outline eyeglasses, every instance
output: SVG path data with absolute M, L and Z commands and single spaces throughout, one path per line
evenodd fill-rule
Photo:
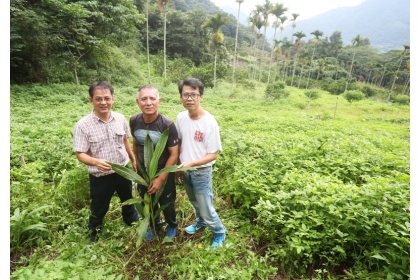
M 183 93 L 182 96 L 183 99 L 188 99 L 190 97 L 193 99 L 197 99 L 200 95 L 201 97 L 201 94 L 193 93 Z
M 94 100 L 99 103 L 103 102 L 101 101 L 109 102 L 113 99 L 111 97 L 107 97 L 105 98 L 101 99 L 103 98 L 95 98 Z

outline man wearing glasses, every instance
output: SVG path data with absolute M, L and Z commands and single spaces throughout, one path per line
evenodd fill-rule
M 88 227 L 90 231 L 90 243 L 98 242 L 98 232 L 102 225 L 103 219 L 108 210 L 112 196 L 116 191 L 120 199 L 121 203 L 133 197 L 132 194 L 132 182 L 126 179 L 113 171 L 111 165 L 107 164 L 106 161 L 118 164 L 126 167 L 130 158 L 134 169 L 137 170 L 137 166 L 135 158 L 130 146 L 128 139 L 131 135 L 129 130 L 127 121 L 123 115 L 119 113 L 111 111 L 112 106 L 114 102 L 114 91 L 112 86 L 108 82 L 102 81 L 93 83 L 89 89 L 89 101 L 93 107 L 92 112 L 77 122 L 74 128 L 73 135 L 73 149 L 76 153 L 77 159 L 86 165 L 90 181 L 90 195 L 91 201 Z M 126 205 L 122 207 L 122 214 L 124 222 L 128 225 L 138 221 L 138 214 L 133 205 Z
M 195 210 L 196 214 L 196 222 L 185 228 L 186 233 L 193 234 L 199 230 L 208 227 L 213 233 L 213 242 L 211 247 L 215 249 L 222 246 L 224 242 L 226 234 L 226 229 L 222 223 L 213 205 L 212 176 L 212 167 L 215 162 L 219 152 L 222 148 L 218 124 L 214 116 L 200 106 L 203 99 L 204 85 L 200 80 L 193 78 L 188 78 L 179 82 L 178 88 L 183 105 L 187 110 L 178 114 L 176 121 L 176 127 L 178 132 L 180 152 L 179 159 L 180 165 L 177 167 L 189 166 L 197 169 L 193 171 L 179 171 L 176 175 L 178 182 L 183 183 L 189 199 Z

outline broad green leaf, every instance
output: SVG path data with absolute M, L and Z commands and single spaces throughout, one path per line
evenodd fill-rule
M 136 198 L 132 198 L 127 200 L 122 203 L 122 206 L 127 205 L 129 205 L 143 202 L 143 199 L 140 197 L 134 197 Z
M 174 243 L 174 238 L 168 237 L 169 236 L 165 236 L 162 242 L 163 243 Z
M 153 206 L 157 205 L 157 204 L 162 193 L 164 189 L 164 187 L 162 187 L 155 193 L 153 202 Z M 168 178 L 167 176 L 162 184 L 162 186 L 166 186 L 167 178 Z
M 182 171 L 193 170 L 197 170 L 196 168 L 187 166 L 179 168 L 178 169 L 177 165 L 173 165 L 173 166 L 166 167 L 160 170 L 155 176 L 156 177 L 157 177 L 162 174 L 166 172 L 173 172 Z
M 139 227 L 138 231 L 138 235 L 136 243 L 136 247 L 140 247 L 142 243 L 145 238 L 149 226 L 150 216 L 151 215 L 146 215 L 144 219 L 142 221 Z
M 389 263 L 388 259 L 380 255 L 373 255 L 372 258 L 380 259 L 386 261 L 388 263 Z
M 151 161 L 154 151 L 154 147 L 153 142 L 150 137 L 149 132 L 148 134 L 147 132 L 146 137 L 144 144 L 144 164 L 146 168 L 146 173 L 149 174 L 150 174 L 150 165 Z M 148 178 L 154 178 L 152 177 L 148 176 L 150 177 Z
M 39 224 L 30 225 L 24 228 L 21 232 L 22 233 L 29 230 L 40 230 L 45 231 L 47 230 L 46 225 L 45 223 L 37 223 Z
M 40 207 L 39 207 L 31 211 L 28 215 L 29 216 L 30 216 L 35 213 L 40 211 L 46 208 L 51 207 L 51 205 L 45 205 Z
M 149 171 L 148 169 L 149 178 L 155 178 L 155 174 L 157 169 L 159 159 L 162 154 L 163 150 L 165 149 L 169 133 L 169 128 L 167 128 L 161 135 L 159 139 L 154 152 L 152 152 L 152 157 L 150 162 Z M 145 148 L 146 150 L 146 145 Z
M 127 179 L 142 185 L 148 187 L 148 185 L 145 180 L 141 177 L 133 170 L 120 165 L 115 163 L 107 162 L 107 163 L 111 165 L 113 170 L 118 174 L 122 176 Z
M 144 218 L 143 208 L 144 208 L 143 204 L 141 203 L 136 203 L 134 204 L 137 211 L 139 215 L 143 218 Z
M 154 219 L 156 219 L 160 214 L 169 204 L 168 202 L 167 204 L 161 205 L 160 206 L 156 213 L 154 215 Z
M 150 195 L 146 194 L 145 194 L 143 199 L 145 203 L 145 205 L 146 205 L 150 204 L 151 200 L 151 199 Z
M 140 170 L 140 173 L 143 179 L 146 181 L 148 187 L 150 184 L 149 178 L 148 176 L 146 171 L 145 171 L 140 163 L 140 162 L 137 158 L 137 168 L 139 172 Z

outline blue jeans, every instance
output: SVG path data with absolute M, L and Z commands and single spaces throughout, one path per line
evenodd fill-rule
M 206 225 L 215 234 L 225 233 L 226 229 L 220 219 L 213 206 L 212 176 L 212 167 L 205 168 L 195 171 L 187 171 L 183 176 L 184 186 L 189 199 L 195 210 L 197 216 L 196 221 L 198 227 Z

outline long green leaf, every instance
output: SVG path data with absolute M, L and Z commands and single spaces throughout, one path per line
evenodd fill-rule
M 118 174 L 122 176 L 127 179 L 137 183 L 145 186 L 148 187 L 148 185 L 145 180 L 141 177 L 134 171 L 133 170 L 120 165 L 115 163 L 107 162 L 107 163 L 111 165 L 113 170 Z
M 36 230 L 47 231 L 46 224 L 44 223 L 40 223 L 31 225 L 28 226 L 23 229 L 22 229 L 21 233 L 22 233 L 29 230 Z
M 152 158 L 150 163 L 149 170 L 148 175 L 149 173 L 149 178 L 155 178 L 155 176 L 157 169 L 158 165 L 158 161 L 164 150 L 166 146 L 169 133 L 169 128 L 167 128 L 161 135 L 156 146 L 155 150 L 152 155 Z
M 140 216 L 144 219 L 143 208 L 144 208 L 143 204 L 139 203 L 135 203 L 134 205 L 135 205 L 136 210 Z
M 146 136 L 144 144 L 144 164 L 146 168 L 146 173 L 149 174 L 150 174 L 150 164 L 154 151 L 154 147 L 153 142 L 150 137 L 149 133 L 147 133 Z M 153 178 L 151 177 L 149 176 L 149 178 Z
M 35 213 L 40 211 L 46 208 L 51 207 L 51 205 L 46 205 L 39 207 L 33 210 L 29 213 L 28 212 L 28 216 L 30 216 Z
M 161 205 L 154 215 L 154 219 L 156 219 L 165 208 L 168 207 L 169 203 L 163 205 Z
M 142 165 L 141 165 L 139 160 L 137 158 L 137 167 L 140 172 L 142 178 L 146 181 L 148 187 L 150 184 L 149 178 L 146 172 L 143 168 Z
M 127 200 L 122 203 L 122 206 L 127 205 L 135 204 L 138 203 L 142 203 L 143 201 L 143 200 L 140 196 L 138 197 L 132 198 Z
M 154 177 L 154 178 L 157 177 L 162 174 L 166 172 L 175 172 L 180 171 L 193 170 L 197 170 L 196 168 L 187 166 L 179 168 L 178 169 L 177 165 L 173 165 L 173 166 L 166 167 L 160 170 Z
M 168 177 L 167 177 L 162 184 L 161 188 L 155 193 L 153 202 L 153 206 L 157 205 L 157 204 L 166 184 L 167 180 Z
M 148 215 L 146 215 L 144 219 L 142 221 L 138 229 L 138 235 L 136 243 L 136 246 L 137 248 L 141 246 L 142 243 L 145 238 L 149 226 L 150 218 L 150 214 Z

